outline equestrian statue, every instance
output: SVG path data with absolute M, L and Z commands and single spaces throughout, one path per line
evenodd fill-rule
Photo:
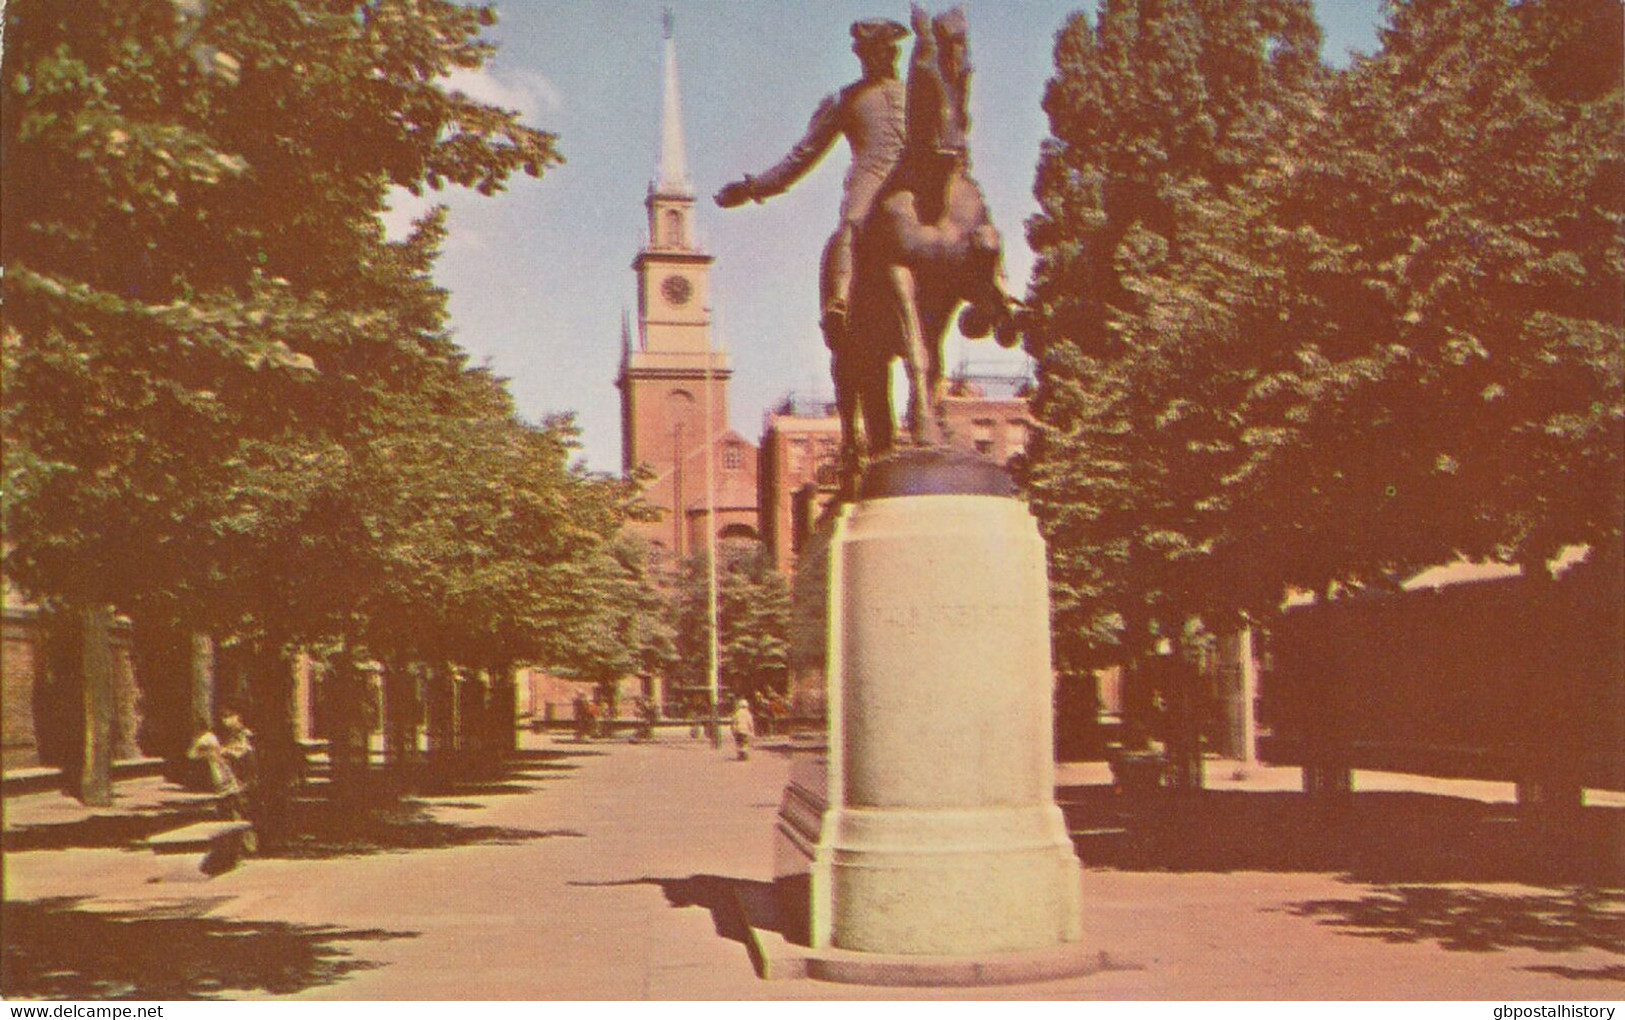
M 853 496 L 865 462 L 888 454 L 898 444 L 890 391 L 891 362 L 903 357 L 909 382 L 908 433 L 912 445 L 929 448 L 944 441 L 939 411 L 944 379 L 943 346 L 948 326 L 958 311 L 960 332 L 974 340 L 993 335 L 1003 347 L 1016 345 L 1015 303 L 1003 285 L 1001 237 L 992 224 L 981 191 L 971 176 L 967 143 L 970 66 L 966 16 L 960 7 L 934 17 L 917 5 L 911 7 L 914 41 L 906 86 L 900 90 L 895 80 L 896 41 L 909 33 L 894 21 L 874 20 L 853 24 L 854 49 L 864 66 L 864 78 L 820 106 L 806 137 L 782 163 L 758 178 L 748 176 L 718 191 L 717 204 L 727 207 L 781 192 L 822 157 L 838 135 L 845 133 L 855 153 L 839 228 L 826 247 L 821 276 L 822 316 L 842 430 L 842 495 Z

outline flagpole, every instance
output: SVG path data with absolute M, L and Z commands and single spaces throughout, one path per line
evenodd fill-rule
M 706 498 L 707 611 L 708 615 L 707 676 L 711 714 L 712 739 L 714 748 L 721 745 L 719 710 L 719 663 L 718 634 L 719 608 L 718 604 L 714 475 L 714 447 L 716 439 L 713 418 L 713 368 L 714 352 L 707 346 L 705 361 L 704 411 L 706 423 L 704 459 Z

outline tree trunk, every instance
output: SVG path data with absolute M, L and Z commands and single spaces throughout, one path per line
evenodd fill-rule
M 1168 771 L 1168 785 L 1175 790 L 1200 791 L 1206 782 L 1201 737 L 1201 675 L 1197 666 L 1180 654 L 1157 658 L 1159 685 L 1166 703 Z
M 430 770 L 443 777 L 452 770 L 457 750 L 457 703 L 455 687 L 456 681 L 452 670 L 443 664 L 425 668 L 425 694 L 427 717 L 427 747 Z
M 293 798 L 304 778 L 305 764 L 304 747 L 299 743 L 295 722 L 295 679 L 293 662 L 282 644 L 268 642 L 255 649 L 249 664 L 250 706 L 246 721 L 252 731 L 257 765 L 254 785 L 249 796 L 250 813 L 263 842 L 274 844 L 284 842 L 292 833 L 294 825 L 292 816 Z
M 491 715 L 493 753 L 500 759 L 505 759 L 518 749 L 517 681 L 515 668 L 511 664 L 503 663 L 492 668 Z
M 489 734 L 487 717 L 488 699 L 485 679 L 477 672 L 470 675 L 459 675 L 455 681 L 457 766 L 461 771 L 471 767 L 482 768 L 485 762 Z
M 76 796 L 86 806 L 110 806 L 113 800 L 111 775 L 114 701 L 111 640 L 112 612 L 106 606 L 79 610 L 81 629 L 80 667 L 84 710 L 83 757 L 76 784 Z
M 417 674 L 414 668 L 400 661 L 391 661 L 386 664 L 383 680 L 384 696 L 385 761 L 394 781 L 403 789 L 411 786 L 419 764 L 418 737 L 422 714 L 422 706 Z
M 209 635 L 199 632 L 190 634 L 189 679 L 190 683 L 188 713 L 194 736 L 210 728 L 213 723 L 216 681 L 216 659 L 215 644 Z

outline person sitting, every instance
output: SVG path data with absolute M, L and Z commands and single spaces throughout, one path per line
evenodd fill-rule
M 257 759 L 252 742 L 252 734 L 236 711 L 228 710 L 223 713 L 218 729 L 226 736 L 223 741 L 214 731 L 205 731 L 194 742 L 188 752 L 188 758 L 206 762 L 212 787 L 217 797 L 217 809 L 223 818 L 234 820 L 253 820 L 254 790 L 257 778 Z M 243 835 L 243 848 L 252 854 L 257 848 L 257 837 L 250 831 Z

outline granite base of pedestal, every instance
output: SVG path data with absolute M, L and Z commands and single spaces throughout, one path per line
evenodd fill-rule
M 996 467 L 926 454 L 892 462 L 866 479 L 862 500 L 841 510 L 832 523 L 827 564 L 828 743 L 825 758 L 799 760 L 784 799 L 778 829 L 780 886 L 794 892 L 805 882 L 805 940 L 810 949 L 950 960 L 986 960 L 1006 954 L 1057 952 L 1082 938 L 1081 868 L 1054 794 L 1052 687 L 1045 554 L 1035 521 Z

